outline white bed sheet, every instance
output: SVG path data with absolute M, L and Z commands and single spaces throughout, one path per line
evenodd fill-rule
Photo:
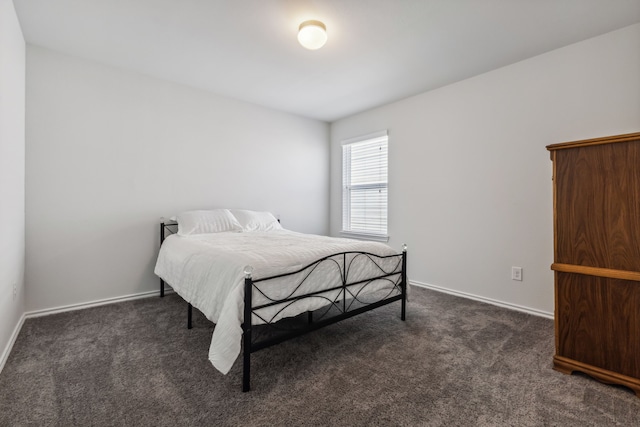
M 185 237 L 173 235 L 166 238 L 161 248 L 154 272 L 171 286 L 183 298 L 197 308 L 215 325 L 209 352 L 209 360 L 220 372 L 227 374 L 241 351 L 245 266 L 251 266 L 253 270 L 252 278 L 256 279 L 295 271 L 325 256 L 348 251 L 361 251 L 383 256 L 397 253 L 385 244 L 297 233 L 286 230 L 265 232 L 228 232 Z M 264 309 L 252 317 L 252 324 L 264 323 L 260 318 L 272 321 L 317 309 L 328 303 L 325 298 L 302 299 L 280 311 L 282 307 L 275 306 Z M 323 263 L 304 282 L 294 295 L 304 294 L 314 290 L 326 289 L 340 284 L 339 271 L 334 263 Z M 355 259 L 349 270 L 349 283 L 378 276 L 383 273 L 369 258 L 360 256 Z M 295 281 L 295 276 L 271 282 L 262 288 L 272 299 L 281 299 L 290 296 L 299 281 Z M 393 271 L 399 261 L 398 257 L 377 261 L 385 271 Z M 372 292 L 384 287 L 389 287 L 389 282 L 380 281 L 366 286 L 366 292 Z M 268 302 L 267 298 L 254 290 L 253 295 L 253 306 Z M 322 294 L 332 300 L 337 298 L 339 290 Z M 355 286 L 352 292 L 356 293 L 361 289 Z

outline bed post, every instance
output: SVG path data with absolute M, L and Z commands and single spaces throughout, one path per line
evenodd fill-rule
M 346 313 L 347 309 L 346 300 L 347 298 L 346 294 L 347 288 L 347 268 L 346 253 L 343 254 L 342 277 L 342 313 Z
M 401 308 L 401 320 L 405 322 L 406 316 L 406 311 L 407 289 L 407 268 L 406 264 L 407 260 L 407 246 L 408 245 L 404 244 L 402 254 L 402 266 L 401 289 L 402 293 Z
M 252 290 L 253 286 L 252 275 L 253 268 L 247 265 L 244 271 L 245 275 L 244 290 L 244 314 L 242 327 L 243 331 L 243 380 L 242 391 L 247 393 L 250 389 L 250 365 L 251 343 L 251 330 L 252 308 Z
M 160 222 L 160 244 L 162 245 L 163 242 L 165 238 L 165 226 L 164 217 L 161 217 Z M 161 277 L 160 282 L 160 297 L 164 297 L 165 291 L 165 284 L 163 279 Z

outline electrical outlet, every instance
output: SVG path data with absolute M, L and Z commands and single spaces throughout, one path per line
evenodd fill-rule
M 511 276 L 512 280 L 518 281 L 522 281 L 523 279 L 523 271 L 522 267 L 517 267 L 513 266 L 512 269 L 512 274 Z
M 14 283 L 13 286 L 13 300 L 15 301 L 17 297 L 17 283 Z

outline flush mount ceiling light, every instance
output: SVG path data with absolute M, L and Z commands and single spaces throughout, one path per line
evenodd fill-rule
M 299 27 L 298 40 L 302 46 L 308 49 L 313 50 L 319 49 L 326 43 L 327 39 L 326 27 L 322 22 L 314 20 L 309 20 L 301 23 Z

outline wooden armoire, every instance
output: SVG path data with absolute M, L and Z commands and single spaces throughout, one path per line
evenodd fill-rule
M 569 374 L 575 371 L 583 372 L 603 382 L 628 386 L 640 397 L 640 132 L 602 138 L 548 145 L 553 163 L 554 259 L 551 269 L 555 271 L 555 327 L 556 353 L 554 357 L 554 369 Z

